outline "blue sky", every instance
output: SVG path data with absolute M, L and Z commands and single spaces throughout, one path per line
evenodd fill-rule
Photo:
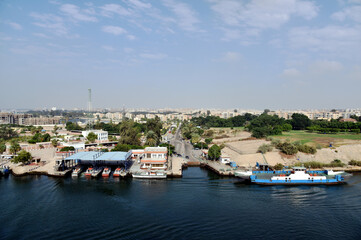
M 194 1 L 166 0 L 152 1 L 130 0 L 94 1 L 51 1 L 2 0 L 0 6 L 0 108 L 41 108 L 45 107 L 86 108 L 87 89 L 92 87 L 94 107 L 161 108 L 165 107 L 218 108 L 294 109 L 303 108 L 360 108 L 361 69 L 361 0 L 339 0 L 319 1 L 297 0 L 200 0 Z

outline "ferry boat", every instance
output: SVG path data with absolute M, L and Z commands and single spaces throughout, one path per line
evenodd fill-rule
M 109 177 L 111 172 L 111 169 L 107 167 L 105 168 L 104 169 L 102 173 L 102 177 Z
M 74 169 L 72 173 L 72 177 L 78 177 L 82 170 L 82 168 L 80 167 L 78 167 Z
M 117 177 L 121 176 L 121 168 L 116 168 L 114 172 L 113 173 L 113 177 Z
M 98 168 L 94 168 L 92 171 L 91 176 L 93 177 L 97 177 L 102 173 L 103 169 L 104 168 L 100 167 Z
M 346 183 L 346 179 L 352 175 L 348 173 L 344 172 L 330 172 L 330 175 L 328 170 L 322 171 L 309 171 L 304 167 L 295 167 L 290 171 L 255 171 L 250 177 L 250 182 L 255 184 L 266 185 L 333 185 L 342 184 Z
M 150 170 L 152 171 L 144 171 L 136 172 L 132 174 L 133 178 L 153 179 L 164 179 L 168 176 L 167 175 L 165 171 L 154 171 Z
M 93 169 L 94 168 L 90 167 L 86 170 L 85 175 L 86 176 L 92 176 Z

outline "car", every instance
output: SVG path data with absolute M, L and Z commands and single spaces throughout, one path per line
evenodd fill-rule
M 184 157 L 187 159 L 189 159 L 189 156 Z
M 177 154 L 177 157 L 182 157 L 182 155 L 181 154 Z
M 195 150 L 199 150 L 199 148 L 195 148 Z

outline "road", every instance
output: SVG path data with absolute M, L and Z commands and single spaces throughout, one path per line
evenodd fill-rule
M 195 157 L 198 156 L 202 153 L 201 152 L 200 150 L 194 150 L 192 144 L 191 145 L 188 141 L 182 140 L 182 139 L 180 131 L 181 127 L 181 123 L 178 127 L 176 132 L 174 136 L 170 139 L 170 143 L 175 146 L 175 151 L 179 154 L 181 154 L 184 159 L 187 155 L 189 157 L 188 161 L 200 161 Z

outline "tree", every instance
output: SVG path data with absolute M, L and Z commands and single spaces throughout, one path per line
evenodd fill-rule
M 4 142 L 0 142 L 0 152 L 1 154 L 6 151 L 6 144 Z
M 200 135 L 195 133 L 194 132 L 191 136 L 191 141 L 193 144 L 197 144 L 201 139 Z
M 159 142 L 158 137 L 156 133 L 154 131 L 150 130 L 150 132 L 149 130 L 146 136 L 146 145 L 152 146 L 156 146 L 158 143 Z
M 206 138 L 205 141 L 206 144 L 210 144 L 213 140 L 212 138 Z
M 208 155 L 209 159 L 213 160 L 217 160 L 221 155 L 221 148 L 217 145 L 216 144 L 214 145 L 213 146 L 209 148 L 208 153 Z
M 95 142 L 96 138 L 97 140 L 97 135 L 95 133 L 91 132 L 90 132 L 87 137 L 87 139 L 91 142 Z
M 263 154 L 267 152 L 269 152 L 273 150 L 273 146 L 269 144 L 263 144 L 260 146 L 259 147 L 257 152 L 263 153 Z
M 10 153 L 15 154 L 19 151 L 21 150 L 21 148 L 18 142 L 13 140 L 12 142 L 11 140 Z
M 25 163 L 29 161 L 32 157 L 30 153 L 24 150 L 23 150 L 19 152 L 18 156 L 15 157 L 12 161 L 12 162 L 17 163 Z
M 134 121 L 130 120 L 125 120 L 120 124 L 119 129 L 120 137 L 119 144 L 138 145 L 140 145 L 140 139 L 139 141 L 140 135 L 138 130 L 135 126 Z
M 52 132 L 57 138 L 59 127 L 56 125 L 55 125 L 52 131 Z
M 294 130 L 304 130 L 308 127 L 311 126 L 311 121 L 306 115 L 297 113 L 295 113 L 292 115 L 292 119 L 291 123 Z
M 17 132 L 14 131 L 10 126 L 2 125 L 0 128 L 0 139 L 8 140 L 14 138 L 18 136 Z
M 58 143 L 59 142 L 55 139 L 52 140 L 52 145 L 55 147 L 57 147 Z

